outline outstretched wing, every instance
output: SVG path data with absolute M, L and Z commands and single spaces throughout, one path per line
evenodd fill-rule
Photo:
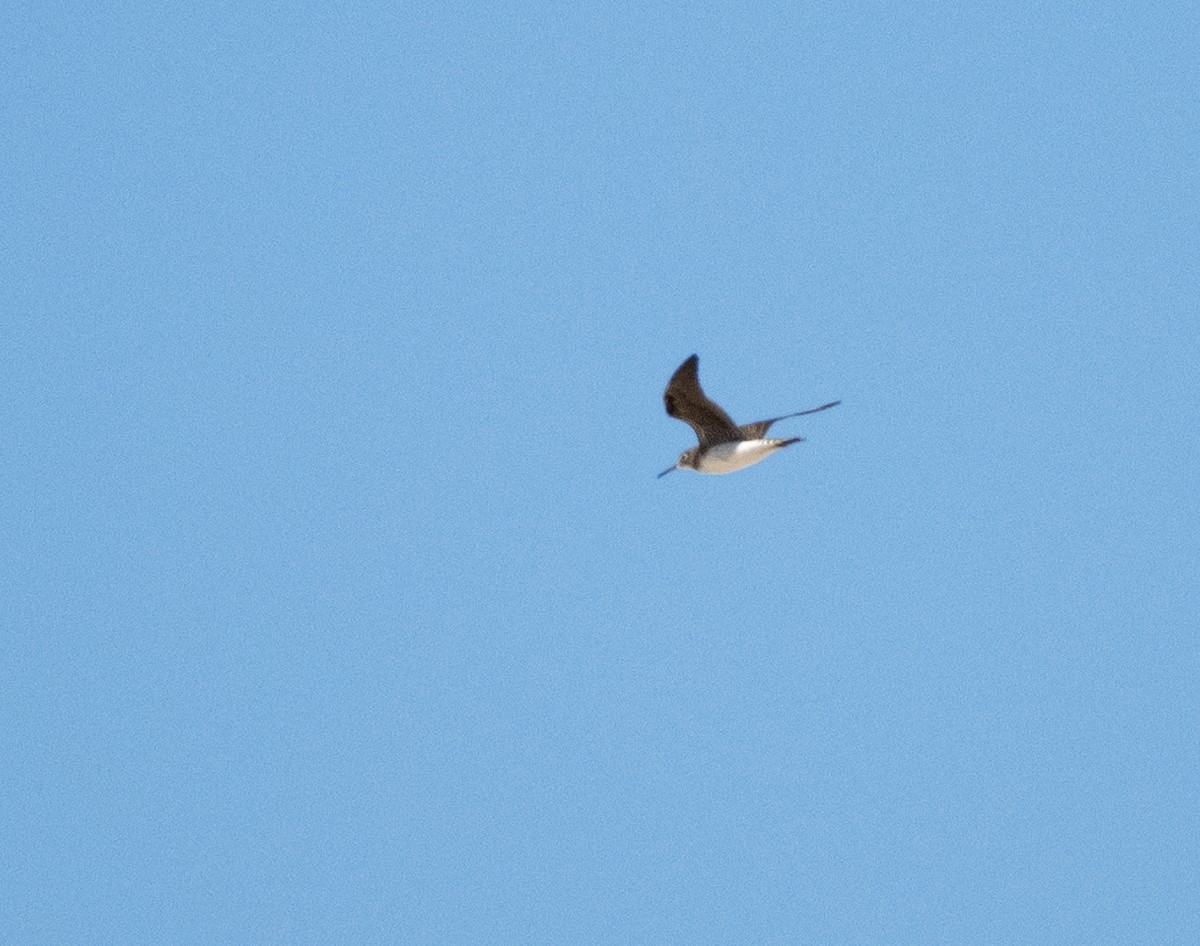
M 737 428 L 738 439 L 753 440 L 760 439 L 764 436 L 771 425 L 780 420 L 819 412 L 841 404 L 840 400 L 825 404 L 819 407 L 776 417 L 771 419 L 743 425 Z
M 702 446 L 743 439 L 737 427 L 727 413 L 705 396 L 698 380 L 698 356 L 692 355 L 677 370 L 671 378 L 664 394 L 665 411 L 671 416 L 683 421 L 693 428 Z

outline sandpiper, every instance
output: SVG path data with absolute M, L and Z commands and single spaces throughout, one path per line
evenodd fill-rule
M 776 451 L 803 440 L 799 437 L 780 439 L 763 438 L 771 425 L 780 420 L 819 412 L 840 404 L 840 400 L 814 408 L 740 426 L 736 425 L 725 411 L 705 395 L 698 380 L 698 356 L 693 354 L 674 373 L 664 393 L 666 413 L 691 425 L 698 438 L 699 445 L 682 453 L 675 465 L 658 474 L 659 478 L 676 469 L 692 469 L 703 474 L 726 474 L 757 463 Z

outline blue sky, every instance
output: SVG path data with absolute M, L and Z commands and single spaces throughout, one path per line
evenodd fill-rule
M 0 939 L 17 943 L 1194 943 L 1198 940 L 1200 503 L 1198 497 L 1200 19 L 1193 4 L 1011 4 L 259 5 L 22 4 L 9 14 L 3 67 L 0 410 L 9 445 L 4 466 L 0 778 Z M 778 426 L 807 441 L 733 477 L 653 476 L 695 441 L 660 403 L 668 375 L 695 351 L 706 388 L 741 422 L 842 399 L 838 409 Z

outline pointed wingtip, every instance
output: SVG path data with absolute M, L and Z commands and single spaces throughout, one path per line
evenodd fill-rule
M 698 384 L 698 356 L 694 354 L 682 362 L 672 374 L 667 387 L 668 396 L 674 386 L 682 383 L 686 383 L 690 380 Z M 669 408 L 667 413 L 672 413 Z

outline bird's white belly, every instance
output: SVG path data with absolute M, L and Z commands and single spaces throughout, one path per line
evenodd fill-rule
M 759 462 L 780 448 L 780 441 L 759 439 L 716 444 L 704 453 L 696 472 L 707 474 L 725 474 L 739 470 Z

